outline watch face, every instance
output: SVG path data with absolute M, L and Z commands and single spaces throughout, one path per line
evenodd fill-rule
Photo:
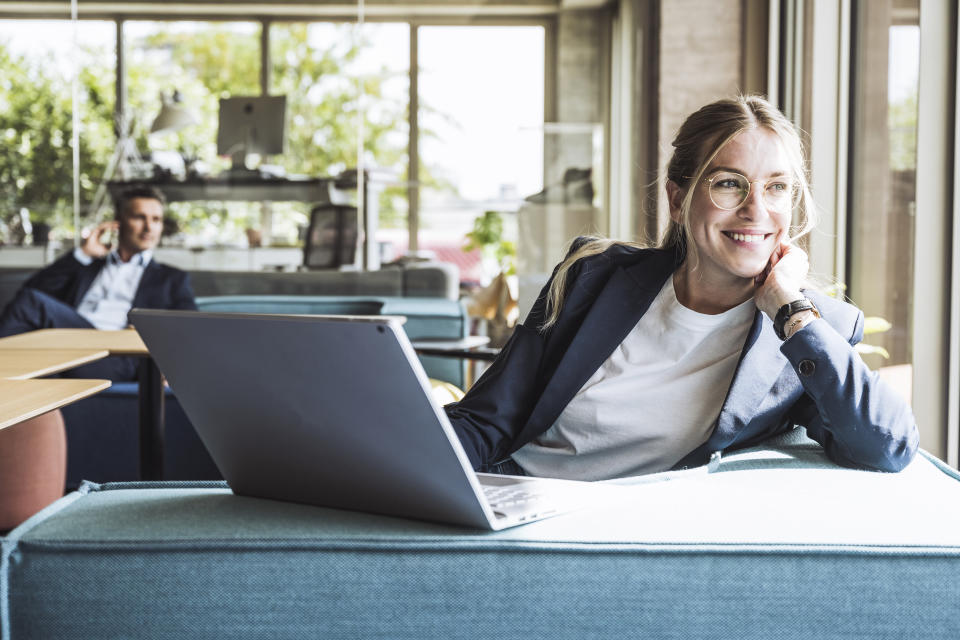
M 802 299 L 793 301 L 782 306 L 778 311 L 774 320 L 774 326 L 775 334 L 782 340 L 786 338 L 785 329 L 785 325 L 791 316 L 802 311 L 809 310 L 813 311 L 816 316 L 821 317 L 818 311 L 809 299 L 804 298 Z

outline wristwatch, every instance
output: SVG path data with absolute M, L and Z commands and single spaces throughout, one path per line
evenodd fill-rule
M 821 317 L 821 315 L 813 303 L 808 298 L 802 298 L 786 304 L 780 307 L 774 319 L 773 324 L 774 330 L 777 336 L 782 340 L 786 340 L 785 329 L 785 324 L 789 318 L 799 312 L 809 310 L 813 312 L 816 317 Z

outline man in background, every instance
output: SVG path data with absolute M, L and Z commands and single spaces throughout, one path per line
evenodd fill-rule
M 101 223 L 86 237 L 81 246 L 30 277 L 0 316 L 0 337 L 46 328 L 96 328 L 106 331 L 128 327 L 127 314 L 132 307 L 162 309 L 197 309 L 187 273 L 153 260 L 153 250 L 159 242 L 163 228 L 164 198 L 160 192 L 150 187 L 136 187 L 125 192 L 115 201 L 116 220 Z M 77 368 L 67 373 L 72 377 L 107 378 L 116 381 L 137 379 L 137 359 L 112 357 Z M 116 232 L 116 249 L 104 237 Z

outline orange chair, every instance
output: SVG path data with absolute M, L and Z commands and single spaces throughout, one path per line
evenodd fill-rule
M 0 532 L 12 529 L 64 494 L 66 475 L 66 441 L 63 417 L 58 409 L 0 430 Z

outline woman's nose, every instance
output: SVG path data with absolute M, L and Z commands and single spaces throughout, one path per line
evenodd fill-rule
M 751 183 L 750 190 L 746 199 L 741 205 L 737 212 L 739 216 L 745 219 L 753 219 L 767 214 L 766 204 L 763 197 L 764 185 L 757 182 Z

